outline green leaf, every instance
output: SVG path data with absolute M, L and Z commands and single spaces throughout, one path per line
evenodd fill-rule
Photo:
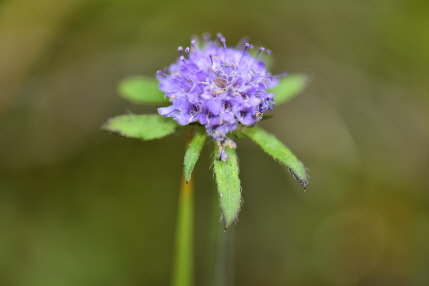
M 149 140 L 161 138 L 170 134 L 174 133 L 179 126 L 173 119 L 164 117 L 160 115 L 124 115 L 110 118 L 102 127 L 103 130 L 127 137 L 140 139 L 145 140 Z
M 163 92 L 159 89 L 158 85 L 158 81 L 154 78 L 147 77 L 143 76 L 136 76 L 122 80 L 119 85 L 119 92 L 122 97 L 134 103 L 141 104 L 165 104 L 170 102 L 166 99 Z
M 230 158 L 226 161 L 222 161 L 218 160 L 219 154 L 218 146 L 215 147 L 214 168 L 220 201 L 220 206 L 224 228 L 227 229 L 236 219 L 241 207 L 241 190 L 240 181 L 238 175 L 239 173 L 238 162 L 235 150 L 225 146 L 225 151 Z
M 275 93 L 274 101 L 277 105 L 281 104 L 291 99 L 300 93 L 306 86 L 308 82 L 308 77 L 303 74 L 292 74 L 282 78 L 277 86 L 273 88 L 268 90 L 269 93 Z
M 275 159 L 287 166 L 289 170 L 293 176 L 303 187 L 305 190 L 308 183 L 308 180 L 305 168 L 303 165 L 287 147 L 274 136 L 268 133 L 262 129 L 258 127 L 244 128 L 241 132 L 254 141 L 258 145 L 268 154 L 272 156 Z
M 195 165 L 200 155 L 202 148 L 207 137 L 206 132 L 204 128 L 200 128 L 195 134 L 189 145 L 185 155 L 184 162 L 184 174 L 186 182 L 188 183 L 191 178 L 191 175 Z

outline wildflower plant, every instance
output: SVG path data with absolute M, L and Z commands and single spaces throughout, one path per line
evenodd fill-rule
M 252 53 L 254 47 L 244 39 L 234 48 L 228 47 L 224 36 L 220 34 L 212 41 L 209 35 L 204 35 L 201 42 L 197 37 L 192 38 L 190 47 L 178 48 L 179 58 L 168 67 L 157 72 L 156 79 L 140 76 L 126 79 L 121 82 L 119 88 L 120 95 L 126 99 L 139 104 L 158 104 L 164 106 L 158 109 L 159 114 L 145 115 L 124 115 L 111 118 L 102 126 L 104 130 L 127 137 L 145 140 L 158 139 L 185 128 L 190 129 L 184 161 L 184 170 L 178 227 L 192 229 L 191 206 L 192 200 L 188 197 L 192 190 L 191 177 L 192 171 L 207 140 L 214 141 L 213 161 L 223 225 L 225 230 L 236 220 L 242 204 L 238 162 L 235 150 L 237 146 L 235 140 L 249 138 L 280 163 L 284 164 L 293 176 L 305 189 L 308 181 L 306 171 L 303 165 L 288 148 L 272 135 L 255 125 L 264 118 L 266 112 L 297 95 L 306 85 L 306 77 L 300 74 L 290 75 L 283 74 L 273 75 L 268 71 L 264 60 L 270 51 L 261 47 Z M 180 245 L 179 239 L 177 248 L 186 249 L 190 247 L 186 244 Z M 190 276 L 179 269 L 178 275 Z M 176 261 L 177 267 L 186 262 Z

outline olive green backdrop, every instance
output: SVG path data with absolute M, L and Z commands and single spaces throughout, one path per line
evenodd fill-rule
M 122 100 L 116 92 L 117 83 L 124 77 L 138 74 L 150 76 L 176 59 L 178 45 L 187 46 L 192 35 L 222 32 L 231 46 L 247 35 L 255 46 L 263 45 L 274 52 L 273 72 L 305 72 L 313 79 L 305 92 L 287 104 L 275 108 L 272 119 L 262 122 L 263 126 L 287 144 L 310 170 L 310 183 L 305 193 L 287 172 L 250 141 L 238 141 L 244 205 L 235 227 L 234 280 L 236 285 L 429 285 L 429 280 L 429 36 L 429 2 L 403 0 L 357 1 L 253 1 L 183 1 L 5 0 L 0 2 L 0 285 L 10 286 L 109 285 L 168 285 L 171 271 L 178 192 L 184 153 L 185 134 L 173 135 L 158 141 L 142 142 L 103 133 L 98 129 L 107 118 L 124 113 L 156 113 L 156 107 L 137 106 Z M 213 183 L 210 157 L 212 148 L 210 143 L 203 153 L 194 176 L 196 191 L 196 285 L 205 285 Z

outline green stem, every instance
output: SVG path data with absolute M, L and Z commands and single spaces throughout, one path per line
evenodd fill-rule
M 181 186 L 179 198 L 178 215 L 176 234 L 175 257 L 172 281 L 171 286 L 192 286 L 194 283 L 194 279 L 193 242 L 193 184 L 191 180 L 188 184 L 182 174 Z M 189 140 L 186 145 L 187 147 L 190 140 Z
M 221 220 L 221 216 L 219 204 L 219 199 L 217 190 L 214 188 L 213 192 L 212 205 L 211 238 L 209 248 L 209 259 L 207 269 L 207 281 L 206 285 L 211 286 L 228 286 L 234 284 L 234 244 L 234 228 L 232 227 L 225 231 Z

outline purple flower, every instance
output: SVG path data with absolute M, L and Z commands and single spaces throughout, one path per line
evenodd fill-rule
M 272 110 L 274 105 L 273 94 L 265 91 L 277 85 L 278 79 L 274 77 L 266 70 L 264 62 L 257 57 L 266 49 L 260 48 L 256 56 L 251 56 L 247 50 L 254 47 L 247 43 L 237 48 L 227 48 L 225 38 L 219 33 L 216 40 L 210 42 L 210 36 L 205 36 L 200 46 L 196 38 L 191 41 L 191 48 L 178 48 L 180 56 L 177 61 L 163 71 L 158 71 L 159 88 L 163 91 L 172 103 L 173 105 L 157 109 L 160 115 L 174 118 L 181 126 L 196 122 L 206 127 L 207 134 L 217 141 L 224 144 L 227 134 L 235 130 L 239 124 L 246 126 L 251 126 L 256 124 L 267 110 Z

